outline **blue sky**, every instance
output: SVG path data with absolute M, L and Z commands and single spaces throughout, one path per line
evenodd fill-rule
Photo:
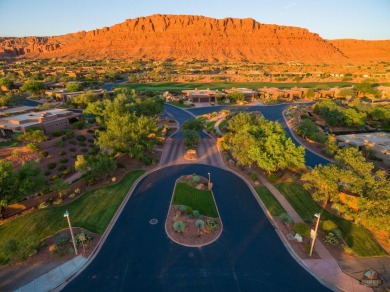
M 172 14 L 201 15 L 218 18 L 232 17 L 239 18 L 253 18 L 262 23 L 304 27 L 326 39 L 350 38 L 361 39 L 390 39 L 390 0 L 265 0 L 242 0 L 238 1 L 226 0 L 108 0 L 0 0 L 0 36 L 29 36 L 34 35 L 41 36 L 58 35 L 85 30 L 89 30 L 119 23 L 126 19 L 155 14 Z

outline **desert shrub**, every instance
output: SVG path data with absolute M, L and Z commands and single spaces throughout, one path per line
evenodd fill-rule
M 197 210 L 193 210 L 192 215 L 194 216 L 192 217 L 198 218 L 200 216 L 200 212 Z
M 38 209 L 44 209 L 49 207 L 49 203 L 45 201 L 46 202 L 43 202 L 38 205 Z
M 217 221 L 210 219 L 209 218 L 206 222 L 206 224 L 211 231 L 215 230 L 219 227 L 219 223 Z
M 58 175 L 57 174 L 53 174 L 55 175 L 51 176 L 50 180 L 54 180 L 58 178 Z
M 62 156 L 66 155 L 66 151 L 63 150 L 59 152 L 59 155 Z
M 179 209 L 180 209 L 180 211 L 184 212 L 187 207 L 188 206 L 182 205 L 181 205 Z
M 189 215 L 192 214 L 193 210 L 192 207 L 188 206 L 187 206 L 184 211 L 185 213 Z
M 173 224 L 173 227 L 176 232 L 180 232 L 181 233 L 185 228 L 185 223 L 183 221 L 177 220 L 179 221 L 175 221 Z
M 76 136 L 76 139 L 81 142 L 84 142 L 86 139 L 87 138 L 83 135 L 80 135 Z
M 141 159 L 142 162 L 146 165 L 152 165 L 156 163 L 158 161 L 155 158 L 149 155 L 144 155 Z M 96 149 L 98 148 L 93 148 Z
M 75 136 L 74 132 L 72 130 L 68 129 L 66 129 L 65 132 L 65 137 L 67 138 L 71 138 Z
M 280 178 L 280 176 L 276 173 L 272 173 L 268 175 L 268 180 L 272 183 L 276 183 Z
M 67 163 L 68 161 L 68 159 L 66 158 L 60 158 L 59 161 L 61 163 Z
M 301 222 L 298 222 L 294 224 L 294 231 L 304 237 L 304 236 L 308 236 L 310 233 L 310 229 L 306 224 Z
M 339 241 L 336 236 L 333 232 L 329 232 L 326 236 L 325 235 L 324 242 L 333 246 L 339 246 Z
M 202 219 L 198 219 L 197 221 L 196 219 L 195 226 L 199 229 L 205 228 L 204 227 L 205 223 Z
M 199 176 L 194 174 L 192 177 L 193 181 L 195 182 L 199 182 L 200 181 L 200 177 Z
M 251 180 L 255 181 L 257 178 L 257 174 L 255 173 L 251 173 L 250 176 Z
M 66 165 L 61 165 L 56 169 L 59 171 L 63 171 L 67 169 Z
M 81 246 L 85 243 L 91 242 L 92 241 L 92 237 L 91 234 L 82 231 L 76 234 L 75 233 L 75 238 L 76 244 L 77 246 Z
M 58 137 L 62 135 L 61 131 L 57 130 L 55 130 L 52 132 L 52 136 L 54 137 Z
M 57 147 L 63 147 L 64 145 L 64 141 L 60 140 L 54 143 L 56 144 L 53 144 Z
M 68 141 L 70 143 L 68 144 L 75 145 L 78 143 L 76 141 L 72 140 Z
M 74 128 L 79 129 L 79 130 L 83 128 L 85 124 L 83 121 L 76 121 L 78 122 L 74 122 L 72 125 Z
M 74 199 L 76 197 L 76 193 L 71 193 L 69 196 L 70 199 Z
M 50 163 L 48 163 L 47 168 L 50 169 L 54 169 L 56 167 L 56 163 L 52 162 Z
M 32 143 L 28 143 L 26 146 L 29 150 L 34 151 L 38 151 L 40 147 L 39 146 L 37 143 L 33 142 Z
M 282 223 L 288 224 L 292 223 L 292 219 L 289 214 L 285 213 L 283 213 L 278 217 L 284 222 Z
M 84 142 L 79 142 L 78 145 L 82 146 L 86 146 L 86 143 Z
M 232 158 L 228 155 L 225 155 L 224 158 L 225 161 L 228 161 Z
M 89 155 L 96 155 L 99 151 L 99 149 L 97 148 L 92 148 L 91 150 L 90 148 Z
M 337 225 L 331 220 L 325 220 L 322 224 L 322 229 L 326 231 L 331 231 L 337 228 Z
M 64 234 L 60 234 L 55 237 L 55 242 L 56 246 L 61 248 L 65 246 L 69 241 L 70 243 L 70 239 L 69 236 L 68 236 Z
M 53 205 L 61 205 L 63 201 L 62 198 L 58 198 L 53 201 Z
M 86 140 L 90 143 L 94 143 L 94 139 L 90 138 L 89 138 Z
M 83 154 L 84 153 L 88 152 L 88 149 L 87 148 L 83 148 L 80 150 Z
M 47 157 L 48 156 L 48 152 L 46 151 L 41 151 L 39 154 L 40 157 Z

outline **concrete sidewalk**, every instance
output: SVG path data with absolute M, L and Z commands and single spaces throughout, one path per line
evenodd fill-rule
M 352 291 L 354 292 L 373 291 L 372 288 L 362 285 L 354 278 L 344 273 L 340 268 L 337 262 L 320 240 L 316 240 L 315 245 L 315 250 L 322 259 L 311 259 L 301 260 L 304 265 L 321 281 L 342 291 Z M 294 221 L 295 222 L 305 222 L 293 208 L 285 198 L 267 179 L 260 175 L 258 177 L 262 184 L 267 187 Z
M 20 292 L 24 291 L 39 292 L 49 291 L 55 288 L 65 282 L 70 277 L 76 273 L 86 262 L 88 259 L 82 256 L 78 256 L 73 259 L 52 270 L 29 283 L 14 291 Z

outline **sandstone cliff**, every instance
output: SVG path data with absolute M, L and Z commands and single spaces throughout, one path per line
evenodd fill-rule
M 252 19 L 236 19 L 232 18 L 216 19 L 200 16 L 164 15 L 152 15 L 154 16 L 131 19 L 116 25 L 86 32 L 84 31 L 60 36 L 48 37 L 0 38 L 0 59 L 20 57 L 30 58 L 34 57 L 47 58 L 96 59 L 108 58 L 121 59 L 165 59 L 188 60 L 195 59 L 219 62 L 230 61 L 276 62 L 297 61 L 307 63 L 336 63 L 368 61 L 374 56 L 376 60 L 390 61 L 389 41 L 379 42 L 327 41 L 303 28 L 262 24 Z M 376 52 L 382 53 L 372 55 L 364 48 L 369 47 Z

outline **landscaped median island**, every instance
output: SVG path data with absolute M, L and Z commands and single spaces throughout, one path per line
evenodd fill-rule
M 209 186 L 207 179 L 198 175 L 194 174 L 180 177 L 176 182 L 176 184 L 165 224 L 165 229 L 169 237 L 175 242 L 186 246 L 195 247 L 203 246 L 214 242 L 220 235 L 223 229 L 212 191 L 208 190 Z

